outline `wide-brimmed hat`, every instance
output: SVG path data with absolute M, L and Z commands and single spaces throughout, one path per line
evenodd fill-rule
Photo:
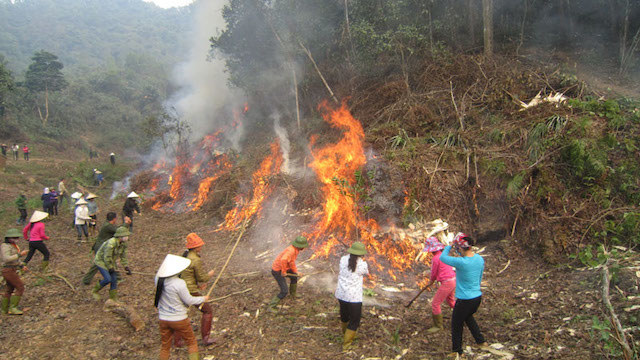
M 78 192 L 75 192 L 70 195 L 72 199 L 78 199 L 82 197 L 82 193 Z
M 366 254 L 367 253 L 365 245 L 361 242 L 354 242 L 348 250 L 347 248 L 347 252 L 354 255 L 358 255 L 361 256 Z
M 466 239 L 467 235 L 461 232 L 455 235 L 453 242 L 452 240 L 452 246 L 455 248 L 462 248 L 467 249 L 465 248 L 470 248 L 471 246 Z
M 93 199 L 98 197 L 98 196 L 92 193 L 90 193 L 84 198 L 87 200 Z
M 425 252 L 434 252 L 442 250 L 445 246 L 435 237 L 430 237 L 425 240 L 425 245 L 422 251 Z
M 124 226 L 119 226 L 113 236 L 114 237 L 125 237 L 130 235 L 130 232 L 128 228 Z
M 101 174 L 102 172 L 98 170 L 96 170 L 95 173 L 97 174 Z
M 8 229 L 4 237 L 7 238 L 19 238 L 23 235 L 22 234 L 19 230 L 14 228 L 9 228 L 11 229 Z
M 172 276 L 178 274 L 187 268 L 191 264 L 191 260 L 187 258 L 171 254 L 168 254 L 165 258 L 159 269 L 156 274 L 156 277 L 160 278 L 164 278 Z
M 309 245 L 306 237 L 302 236 L 297 236 L 294 241 L 292 241 L 291 245 L 298 248 L 305 248 Z
M 195 233 L 191 233 L 187 235 L 186 240 L 186 245 L 187 249 L 191 249 L 199 247 L 204 245 L 204 241 L 196 234 Z
M 86 205 L 87 203 L 87 201 L 83 198 L 78 199 L 75 203 L 75 205 Z
M 30 222 L 33 223 L 41 221 L 50 215 L 48 213 L 37 210 L 35 210 L 30 219 Z
M 137 194 L 133 191 L 132 192 L 128 194 L 127 198 L 139 198 L 139 195 Z

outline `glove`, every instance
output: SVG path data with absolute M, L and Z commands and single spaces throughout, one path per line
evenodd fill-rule
M 127 275 L 132 275 L 132 273 L 129 267 L 127 266 L 123 269 L 125 269 Z

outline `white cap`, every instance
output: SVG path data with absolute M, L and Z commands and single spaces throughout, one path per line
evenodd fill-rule
M 93 199 L 98 197 L 98 196 L 92 193 L 90 193 L 84 198 L 87 200 Z
M 158 271 L 156 274 L 156 278 L 164 278 L 179 274 L 181 272 L 187 268 L 191 264 L 191 260 L 187 258 L 171 254 L 168 254 L 165 258 Z
M 87 201 L 83 198 L 79 198 L 81 199 L 77 200 L 75 204 L 78 205 L 86 205 L 87 203 Z
M 82 197 L 82 193 L 78 192 L 73 192 L 75 193 L 71 194 L 71 198 L 76 199 L 78 199 Z
M 30 221 L 31 223 L 38 222 L 44 219 L 49 215 L 48 213 L 36 210 L 32 215 L 30 219 Z
M 48 194 L 50 193 L 50 189 L 47 187 L 45 187 L 43 191 L 45 193 L 43 194 Z
M 102 172 L 98 170 L 96 170 L 95 173 L 97 174 L 101 174 Z
M 128 194 L 127 198 L 139 198 L 139 195 L 132 191 L 132 192 Z
M 112 153 L 110 153 L 110 156 L 114 156 L 115 155 L 112 151 Z

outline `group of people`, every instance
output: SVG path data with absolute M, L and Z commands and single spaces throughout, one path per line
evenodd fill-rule
M 12 152 L 13 158 L 16 162 L 19 158 L 20 146 L 15 143 L 10 147 Z M 24 160 L 29 161 L 29 157 L 30 151 L 29 146 L 25 144 L 22 148 L 23 156 Z M 8 146 L 4 143 L 0 145 L 0 149 L 2 154 L 2 156 L 6 157 L 7 155 Z

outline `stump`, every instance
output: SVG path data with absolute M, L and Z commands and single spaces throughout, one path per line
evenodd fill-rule
M 137 331 L 144 329 L 145 325 L 142 319 L 134 309 L 133 307 L 124 304 L 120 302 L 109 299 L 105 302 L 103 310 L 106 311 L 113 312 L 127 319 L 131 326 Z

